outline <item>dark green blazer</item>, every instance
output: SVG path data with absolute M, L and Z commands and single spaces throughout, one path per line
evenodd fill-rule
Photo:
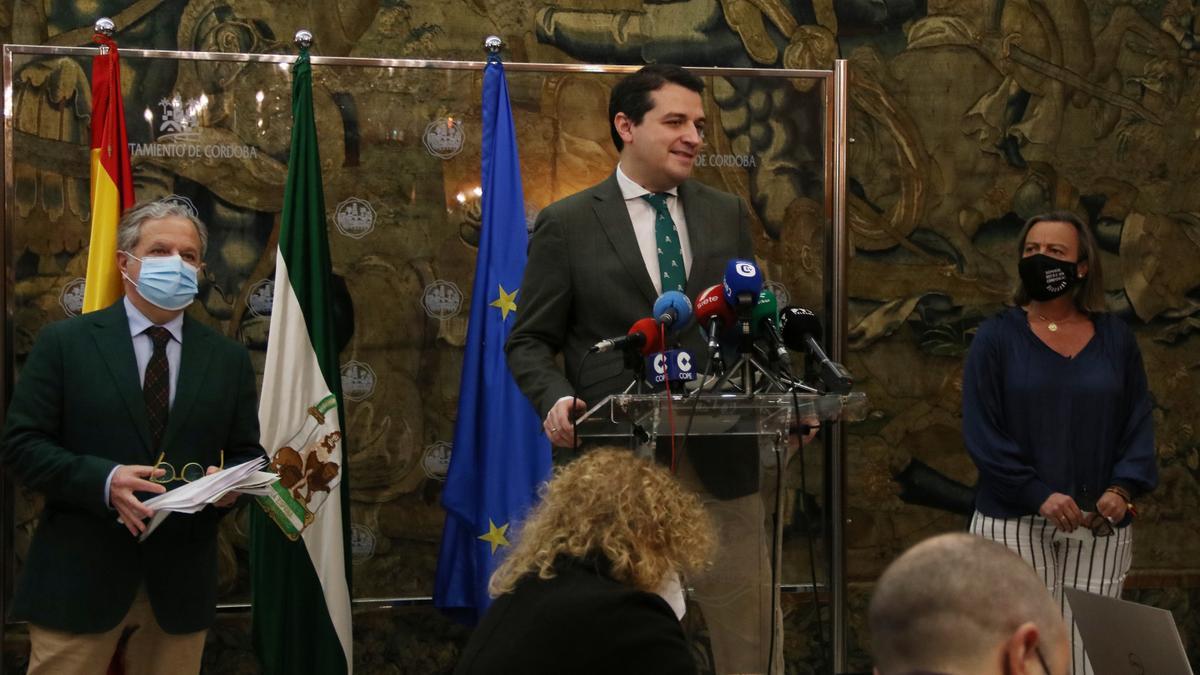
M 47 497 L 12 602 L 12 617 L 57 630 L 78 633 L 103 632 L 116 626 L 129 609 L 139 585 L 144 583 L 158 623 L 169 633 L 188 633 L 208 628 L 215 614 L 217 570 L 216 549 L 219 511 L 211 506 L 194 515 L 173 513 L 141 544 L 130 534 L 103 500 L 108 474 L 119 464 L 154 464 L 155 458 L 123 299 L 106 309 L 51 324 L 42 329 L 20 374 L 6 418 L 0 453 L 6 468 L 16 480 Z M 185 315 L 176 394 L 163 440 L 166 459 L 178 468 L 190 462 L 216 466 L 223 448 L 226 467 L 260 455 L 256 383 L 248 352 L 241 346 Z
M 580 363 L 588 349 L 599 340 L 624 334 L 635 321 L 651 315 L 657 295 L 640 251 L 615 173 L 601 183 L 552 204 L 540 212 L 531 235 L 528 260 L 518 302 L 516 320 L 506 346 L 508 364 L 520 389 L 532 402 L 542 419 L 558 399 L 575 394 L 590 406 L 625 389 L 635 376 L 624 368 L 622 355 L 614 352 L 590 355 L 581 374 Z M 754 259 L 746 204 L 739 198 L 690 179 L 679 186 L 678 193 L 684 212 L 693 256 L 685 291 L 691 301 L 708 287 L 722 282 L 726 264 L 733 258 Z M 740 462 L 730 475 L 725 462 L 710 462 L 708 456 L 727 452 L 725 448 L 691 438 L 687 447 L 702 480 L 715 496 L 727 498 L 757 491 L 757 454 L 751 463 Z M 693 354 L 698 368 L 705 368 L 707 350 L 695 322 L 679 336 L 682 346 Z M 718 473 L 733 477 L 718 482 Z M 557 364 L 560 353 L 565 369 Z
M 619 353 L 594 354 L 587 359 L 587 369 L 580 375 L 579 362 L 590 347 L 600 340 L 624 334 L 634 322 L 650 315 L 657 295 L 642 257 L 615 173 L 602 183 L 553 203 L 539 213 L 530 241 L 529 255 L 519 297 L 516 320 L 506 346 L 508 364 L 521 390 L 533 403 L 542 419 L 558 399 L 575 394 L 592 406 L 606 396 L 623 390 L 633 379 L 632 373 L 621 376 L 623 361 Z M 684 211 L 693 258 L 686 285 L 686 295 L 693 300 L 703 290 L 722 281 L 726 262 L 735 257 L 754 258 L 746 208 L 741 199 L 691 180 L 679 185 L 678 192 Z M 700 359 L 705 353 L 698 328 L 694 325 L 680 337 L 685 347 Z M 566 370 L 557 365 L 556 355 L 561 352 Z

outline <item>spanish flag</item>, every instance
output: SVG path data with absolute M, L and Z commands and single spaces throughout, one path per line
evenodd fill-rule
M 122 212 L 134 203 L 131 167 L 121 91 L 119 59 L 116 42 L 103 34 L 96 34 L 94 40 L 99 46 L 99 54 L 93 58 L 91 136 L 91 230 L 83 310 L 88 312 L 109 306 L 122 295 L 122 284 L 116 264 L 117 226 Z

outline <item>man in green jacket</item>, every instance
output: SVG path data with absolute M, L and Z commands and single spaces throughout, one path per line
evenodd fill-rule
M 540 212 L 532 232 L 515 322 L 506 346 L 507 360 L 516 382 L 543 419 L 543 431 L 554 446 L 569 448 L 577 446 L 573 424 L 577 415 L 634 381 L 619 351 L 587 355 L 595 342 L 625 333 L 634 322 L 649 315 L 659 294 L 676 289 L 693 299 L 721 280 L 731 258 L 754 259 L 748 207 L 739 197 L 711 188 L 690 177 L 704 146 L 703 80 L 677 66 L 653 63 L 621 79 L 610 92 L 610 133 L 619 154 L 618 164 L 605 181 L 547 206 Z M 712 571 L 692 583 L 706 620 L 716 673 L 765 672 L 770 632 L 774 629 L 763 501 L 760 495 L 759 451 L 755 439 L 691 437 L 678 467 L 681 481 L 699 492 L 723 537 Z M 708 350 L 696 324 L 679 333 L 680 342 L 696 359 L 696 372 L 703 372 Z
M 30 621 L 30 675 L 103 673 L 123 638 L 127 673 L 198 673 L 206 634 L 215 614 L 217 571 L 216 556 L 218 521 L 235 496 L 193 514 L 174 513 L 141 543 L 138 539 L 153 512 L 141 500 L 217 470 L 261 456 L 254 371 L 245 348 L 183 314 L 195 295 L 207 241 L 207 229 L 186 207 L 156 200 L 130 208 L 119 223 L 117 260 L 126 296 L 105 309 L 48 325 L 39 335 L 17 381 L 5 424 L 0 455 L 11 476 L 47 498 L 12 602 L 12 618 Z

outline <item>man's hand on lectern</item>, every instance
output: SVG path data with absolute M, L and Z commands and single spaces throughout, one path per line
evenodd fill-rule
M 548 413 L 543 423 L 544 432 L 553 446 L 571 448 L 576 447 L 578 441 L 575 436 L 574 420 L 578 415 L 587 410 L 587 403 L 579 398 L 565 397 L 555 403 Z

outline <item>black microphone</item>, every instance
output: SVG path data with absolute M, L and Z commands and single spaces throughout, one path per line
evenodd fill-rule
M 790 348 L 797 351 L 806 351 L 814 356 L 820 364 L 820 378 L 830 392 L 840 394 L 848 393 L 853 386 L 854 378 L 843 365 L 833 361 L 826 355 L 814 336 L 822 333 L 819 319 L 809 310 L 797 307 L 788 307 L 781 312 L 782 336 L 785 344 Z

